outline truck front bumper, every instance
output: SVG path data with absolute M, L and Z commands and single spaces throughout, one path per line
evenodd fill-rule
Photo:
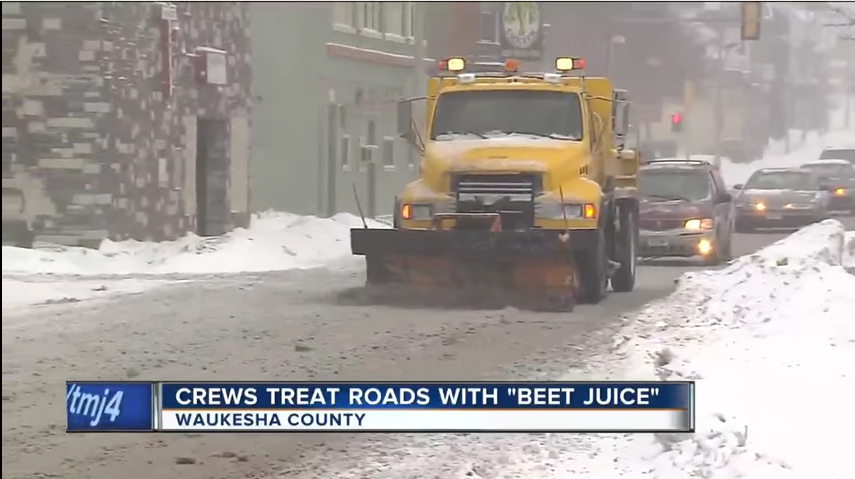
M 689 231 L 680 229 L 668 231 L 640 231 L 640 246 L 639 257 L 685 257 L 704 256 L 713 251 L 719 245 L 715 245 L 715 230 Z
M 509 258 L 518 257 L 553 257 L 570 251 L 577 252 L 595 252 L 600 240 L 599 230 L 571 230 L 566 232 L 555 230 L 502 231 L 494 232 L 479 230 L 423 230 L 401 229 L 369 229 L 353 228 L 351 232 L 351 248 L 353 254 L 362 256 L 375 255 L 393 256 L 398 255 L 434 255 L 485 256 Z

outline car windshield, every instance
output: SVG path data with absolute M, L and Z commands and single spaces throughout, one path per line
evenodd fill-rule
M 802 168 L 815 172 L 815 174 L 821 178 L 835 178 L 850 179 L 855 178 L 855 166 L 843 164 L 825 163 L 825 164 L 818 163 L 812 164 L 803 165 Z
M 779 172 L 763 172 L 755 173 L 748 181 L 745 186 L 745 189 L 774 190 L 813 190 L 817 189 L 816 185 L 813 178 L 809 173 L 803 172 L 781 171 Z
M 849 161 L 851 163 L 855 164 L 855 149 L 827 149 L 822 152 L 819 159 L 840 159 Z
M 456 135 L 473 135 L 484 137 L 507 134 L 531 135 L 566 140 L 582 140 L 582 117 L 579 95 L 575 93 L 548 91 L 531 91 L 492 90 L 488 91 L 472 91 L 450 92 L 441 94 L 437 101 L 431 132 L 431 140 L 453 139 Z
M 704 171 L 697 170 L 692 171 L 666 170 L 654 170 L 642 171 L 639 176 L 639 187 L 642 194 L 645 198 L 655 201 L 668 200 L 695 201 L 706 199 L 710 196 L 710 184 L 709 175 Z

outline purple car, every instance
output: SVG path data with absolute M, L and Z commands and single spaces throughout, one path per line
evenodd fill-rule
M 718 169 L 707 161 L 677 160 L 654 160 L 641 167 L 639 175 L 639 186 L 642 198 L 640 208 L 640 257 L 701 257 L 707 264 L 716 264 L 730 259 L 733 230 L 733 211 L 732 200 Z

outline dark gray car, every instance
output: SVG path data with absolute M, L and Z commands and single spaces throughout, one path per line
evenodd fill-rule
M 815 173 L 819 177 L 820 183 L 830 190 L 829 211 L 845 211 L 851 214 L 855 214 L 855 165 L 844 159 L 824 159 L 803 164 L 802 168 Z
M 799 227 L 828 218 L 829 191 L 827 187 L 822 186 L 817 176 L 806 169 L 770 168 L 756 171 L 744 185 L 734 185 L 738 192 L 735 199 L 736 211 L 736 226 L 739 231 L 748 231 L 763 227 Z

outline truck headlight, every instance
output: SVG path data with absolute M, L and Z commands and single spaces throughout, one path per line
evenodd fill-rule
M 550 202 L 548 203 L 540 203 L 536 205 L 536 216 L 540 218 L 556 220 L 560 220 L 565 218 L 570 219 L 594 219 L 598 216 L 595 205 L 591 203 L 569 203 L 563 204 Z
M 691 219 L 685 222 L 684 229 L 695 230 L 709 230 L 714 228 L 714 221 L 709 218 L 704 218 L 702 219 Z
M 401 218 L 405 220 L 425 220 L 430 219 L 433 215 L 433 205 L 429 204 L 403 204 L 401 207 Z

